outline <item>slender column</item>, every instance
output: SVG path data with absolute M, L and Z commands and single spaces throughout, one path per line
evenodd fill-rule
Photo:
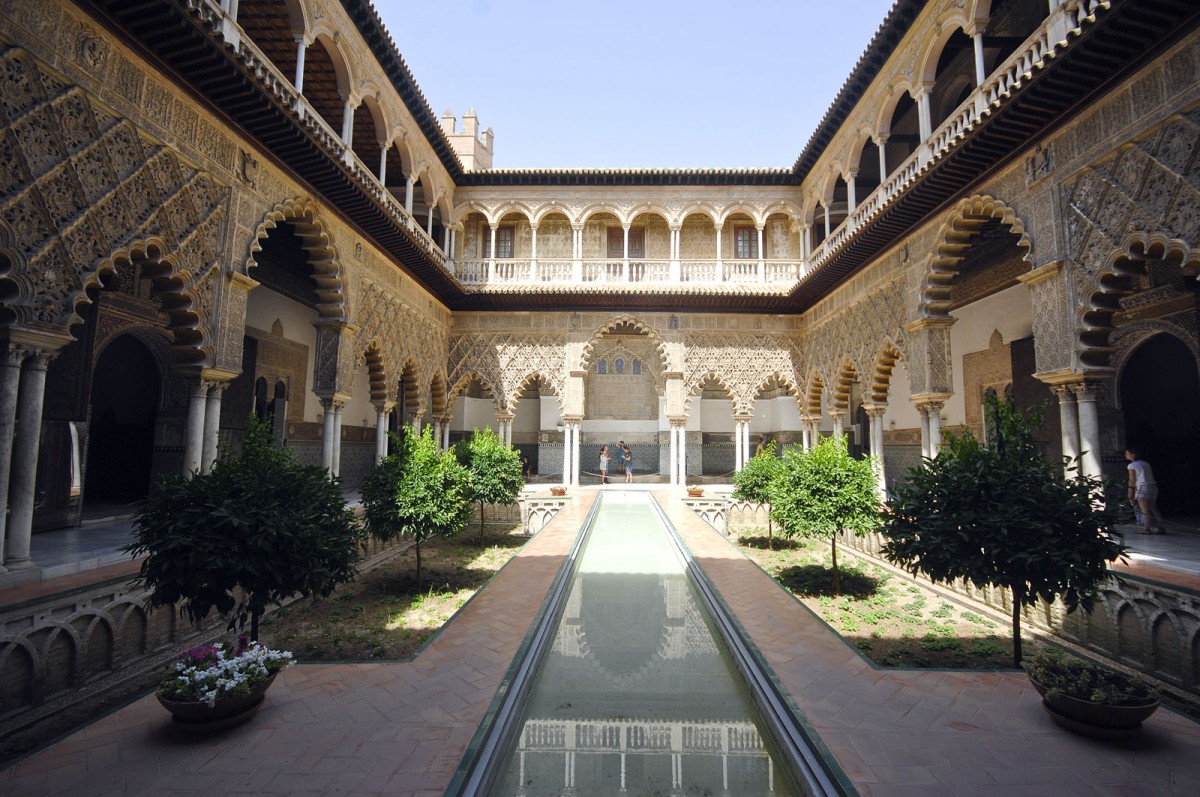
M 203 438 L 201 472 L 209 474 L 218 454 L 219 431 L 222 394 L 228 386 L 227 382 L 212 383 L 209 388 L 206 402 L 203 429 Z
M 334 472 L 333 467 L 335 447 L 334 443 L 335 429 L 335 419 L 333 409 L 334 400 L 322 397 L 321 402 L 323 410 L 322 461 L 322 467 L 332 475 Z
M 833 429 L 833 435 L 836 439 L 843 437 L 845 432 L 844 427 L 845 421 L 847 414 L 845 410 L 831 410 L 829 414 L 831 418 Z
M 872 464 L 876 479 L 878 492 L 882 501 L 887 498 L 886 477 L 884 462 L 883 429 L 883 418 L 888 406 L 880 404 L 864 405 L 868 420 L 868 437 L 870 445 Z
M 808 416 L 803 414 L 800 416 L 801 432 L 801 448 L 804 452 L 810 450 L 810 430 Z
M 1071 388 L 1075 395 L 1078 411 L 1078 422 L 1081 452 L 1080 459 L 1082 475 L 1097 478 L 1102 476 L 1100 431 L 1096 403 L 1097 388 L 1095 384 L 1081 383 L 1072 385 Z
M 733 439 L 734 445 L 735 462 L 734 473 L 739 472 L 742 466 L 741 455 L 741 440 L 742 422 L 735 419 L 734 426 L 734 435 Z
M 385 143 L 381 148 L 379 171 L 379 180 L 380 184 L 386 186 L 387 161 L 388 147 Z
M 54 354 L 36 350 L 32 356 L 24 361 L 18 387 L 15 436 L 11 461 L 10 513 L 5 544 L 4 566 L 11 572 L 33 568 L 30 556 L 32 522 L 35 500 L 36 477 L 47 367 Z
M 334 402 L 334 427 L 332 461 L 332 475 L 336 476 L 340 475 L 341 445 L 344 405 L 340 402 Z
M 886 156 L 886 147 L 889 136 L 880 136 L 876 143 L 878 148 L 879 158 L 880 184 L 886 182 L 888 176 Z
M 927 405 L 916 405 L 920 416 L 922 458 L 931 458 L 929 411 Z
M 921 143 L 927 142 L 932 134 L 931 112 L 930 99 L 932 84 L 927 85 L 923 85 L 919 91 L 917 99 L 919 120 L 920 136 Z
M 531 264 L 536 270 L 537 252 L 537 235 L 538 229 L 537 225 L 531 225 Z M 534 273 L 537 274 L 535 269 Z
M 982 86 L 986 78 L 984 61 L 983 38 L 983 32 L 977 30 L 973 36 L 974 55 L 977 86 Z
M 7 572 L 2 563 L 4 559 L 9 483 L 11 471 L 13 440 L 15 430 L 21 367 L 27 352 L 21 348 L 7 347 L 0 354 L 0 573 Z
M 929 452 L 930 458 L 936 458 L 940 450 L 941 442 L 941 412 L 944 402 L 936 401 L 928 403 Z
M 687 481 L 687 453 L 686 426 L 681 423 L 679 433 L 679 455 L 680 485 L 686 485 Z
M 498 225 L 494 223 L 490 225 L 490 238 L 488 267 L 487 282 L 492 283 L 495 279 L 495 268 Z
M 184 474 L 190 474 L 201 471 L 203 461 L 203 447 L 207 396 L 209 384 L 198 376 L 191 385 L 185 437 L 184 462 Z
M 764 227 L 756 225 L 758 250 L 758 274 L 760 282 L 765 282 L 766 278 L 765 259 L 764 232 Z
M 670 482 L 672 486 L 679 486 L 678 461 L 678 427 L 673 421 L 670 426 L 670 439 L 669 462 Z
M 297 60 L 294 84 L 297 92 L 302 94 L 303 90 L 305 63 L 305 58 L 307 42 L 304 36 L 299 35 L 294 38 L 297 43 Z
M 629 282 L 629 238 L 630 224 L 623 224 L 623 250 L 622 273 L 622 281 Z
M 572 224 L 573 244 L 572 281 L 576 283 L 582 282 L 583 278 L 583 226 L 578 224 Z
M 377 416 L 376 417 L 376 433 L 375 440 L 376 446 L 375 457 L 375 461 L 379 462 L 386 456 L 387 448 L 388 413 L 384 404 L 376 405 Z
M 857 170 L 846 173 L 845 178 L 847 184 L 848 210 L 848 217 L 854 213 L 857 207 L 856 184 Z
M 446 253 L 452 259 L 456 257 L 457 247 L 457 227 L 448 227 L 449 239 L 449 247 Z
M 446 226 L 443 230 L 443 240 L 442 245 L 443 251 L 449 259 L 453 259 L 451 253 L 450 245 L 452 234 L 450 227 Z
M 450 418 L 446 417 L 444 420 L 442 431 L 443 443 L 443 450 L 449 450 L 450 446 Z
M 426 231 L 428 236 L 432 237 L 434 205 L 430 204 L 427 211 L 427 220 Z
M 408 215 L 412 216 L 413 211 L 414 191 L 415 181 L 414 177 L 411 175 L 406 178 L 405 197 L 405 210 Z
M 563 465 L 562 484 L 565 486 L 570 485 L 571 463 L 571 424 L 568 422 L 564 422 L 563 436 Z
M 1070 463 L 1064 463 L 1065 470 L 1070 471 L 1073 467 L 1078 475 L 1079 464 L 1077 460 L 1080 453 L 1079 449 L 1080 439 L 1077 408 L 1074 394 L 1068 385 L 1059 385 L 1053 388 L 1059 402 L 1062 456 Z
M 572 461 L 572 484 L 578 488 L 580 481 L 581 425 L 577 420 L 573 425 L 573 439 L 572 444 L 573 448 Z
M 716 233 L 716 278 L 718 282 L 724 282 L 724 270 L 722 240 L 723 225 L 715 225 Z
M 351 101 L 348 97 L 344 102 L 342 138 L 345 147 L 348 151 L 352 148 L 353 138 L 355 106 L 352 105 Z
M 823 209 L 824 228 L 825 238 L 827 240 L 831 232 L 830 211 L 829 204 L 823 200 L 820 203 Z

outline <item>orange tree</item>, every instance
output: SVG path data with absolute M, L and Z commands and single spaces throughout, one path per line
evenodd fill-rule
M 758 453 L 744 464 L 743 468 L 733 475 L 734 490 L 732 497 L 739 500 L 744 500 L 760 506 L 771 503 L 770 490 L 773 483 L 783 469 L 783 461 L 775 455 L 776 445 L 775 441 L 771 441 Z M 771 519 L 768 513 L 768 545 L 773 551 L 773 528 Z
M 939 455 L 909 472 L 906 482 L 893 488 L 881 531 L 885 535 L 884 556 L 911 572 L 927 574 L 934 582 L 968 581 L 979 587 L 996 586 L 1011 590 L 1015 667 L 1021 664 L 1020 612 L 1026 606 L 1061 598 L 1070 613 L 1079 607 L 1090 610 L 1097 589 L 1106 576 L 1108 563 L 1117 560 L 1125 550 L 1111 535 L 1116 516 L 1100 499 L 1104 485 L 1096 479 L 1066 475 L 1041 456 L 1026 417 L 1012 404 L 989 397 L 986 407 L 991 435 L 983 443 L 968 432 L 959 437 L 949 433 Z

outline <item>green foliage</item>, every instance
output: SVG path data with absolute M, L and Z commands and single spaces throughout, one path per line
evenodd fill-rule
M 485 504 L 509 504 L 514 502 L 524 485 L 520 453 L 504 444 L 490 426 L 482 429 L 475 429 L 472 438 L 457 445 L 455 451 L 459 461 L 469 472 L 469 499 L 480 504 L 480 545 L 483 543 L 484 509 Z
M 1145 705 L 1158 699 L 1158 693 L 1149 683 L 1138 677 L 1095 665 L 1090 662 L 1068 656 L 1058 648 L 1049 648 L 1028 658 L 1023 664 L 1030 677 L 1046 688 L 1049 695 L 1061 695 L 1098 704 L 1120 706 Z
M 402 438 L 395 437 L 396 451 L 386 457 L 368 474 L 363 486 L 362 497 L 367 530 L 373 537 L 386 541 L 405 534 L 416 542 L 417 582 L 421 583 L 420 544 L 434 537 L 450 537 L 464 528 L 471 514 L 469 475 L 451 452 L 439 452 L 428 427 L 419 435 L 406 426 Z
M 197 624 L 214 609 L 229 620 L 230 630 L 251 621 L 252 638 L 257 639 L 258 621 L 265 609 L 296 594 L 326 596 L 339 584 L 353 579 L 360 532 L 352 511 L 346 506 L 338 480 L 319 467 L 296 465 L 289 450 L 274 448 L 270 426 L 250 416 L 241 451 L 224 451 L 210 473 L 164 479 L 161 489 L 140 503 L 134 523 L 135 542 L 124 549 L 134 556 L 145 556 L 138 579 L 151 590 L 150 605 L 179 605 L 181 613 Z
M 993 432 L 986 445 L 967 432 L 961 438 L 948 433 L 941 454 L 909 472 L 908 481 L 894 488 L 882 530 L 887 540 L 882 551 L 892 561 L 914 573 L 924 573 L 938 583 L 963 578 L 978 586 L 1009 587 L 1014 597 L 1013 625 L 1015 665 L 1020 666 L 1020 607 L 1061 598 L 1069 610 L 1090 609 L 1098 587 L 1105 578 L 1107 565 L 1122 555 L 1125 549 L 1111 537 L 1116 514 L 1097 502 L 1103 486 L 1098 480 L 1081 477 L 1068 479 L 1041 457 L 1027 420 L 1015 406 L 989 397 L 986 409 Z
M 784 462 L 775 455 L 776 443 L 772 440 L 764 446 L 762 450 L 744 464 L 743 469 L 734 474 L 733 481 L 735 487 L 732 497 L 737 500 L 742 500 L 761 505 L 770 503 L 770 491 L 771 485 L 783 470 Z M 768 516 L 768 546 L 774 548 L 771 520 Z
M 826 537 L 831 540 L 832 562 L 835 592 L 840 591 L 840 576 L 837 563 L 836 535 L 845 532 L 861 535 L 873 530 L 879 522 L 879 500 L 874 472 L 869 460 L 855 460 L 849 455 L 845 439 L 841 437 L 826 438 L 809 453 L 790 448 L 785 455 L 781 470 L 768 488 L 772 517 L 782 524 L 786 536 Z

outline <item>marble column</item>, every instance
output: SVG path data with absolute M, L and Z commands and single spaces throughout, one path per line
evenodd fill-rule
M 200 471 L 203 464 L 203 451 L 206 409 L 209 382 L 197 376 L 191 383 L 185 437 L 184 460 L 184 474 L 192 474 Z
M 837 438 L 842 438 L 845 433 L 844 425 L 847 414 L 845 410 L 831 410 L 829 414 L 831 418 L 833 429 L 833 436 Z
M 580 482 L 581 426 L 580 422 L 577 421 L 573 423 L 572 456 L 572 485 L 578 487 Z
M 443 450 L 449 450 L 450 446 L 450 418 L 446 417 L 443 423 L 442 430 Z
M 23 363 L 18 388 L 15 435 L 11 459 L 9 518 L 6 537 L 3 563 L 8 571 L 30 570 L 34 565 L 30 558 L 32 523 L 35 501 L 36 476 L 47 368 L 54 354 L 43 351 L 35 351 Z
M 929 454 L 930 458 L 936 458 L 940 450 L 942 440 L 941 431 L 941 411 L 944 405 L 943 402 L 937 401 L 928 404 Z
M 680 485 L 687 485 L 687 453 L 686 426 L 681 423 L 679 433 L 679 461 Z
M 340 402 L 334 402 L 333 408 L 334 424 L 332 444 L 332 475 L 336 476 L 340 475 L 341 445 L 344 403 Z
M 323 420 L 321 462 L 323 468 L 332 475 L 334 472 L 333 468 L 334 454 L 335 419 L 333 409 L 334 400 L 326 398 L 320 399 L 323 410 Z
M 228 386 L 228 382 L 217 382 L 210 385 L 206 399 L 203 429 L 203 436 L 201 473 L 209 473 L 218 456 L 218 449 L 222 394 Z
M 571 484 L 572 437 L 571 423 L 564 423 L 563 435 L 563 464 L 562 483 L 565 487 Z
M 735 473 L 740 471 L 743 467 L 743 458 L 742 437 L 743 423 L 740 421 L 735 421 L 734 441 L 735 453 L 735 465 L 734 469 Z
M 883 419 L 887 408 L 885 404 L 863 405 L 867 415 L 869 429 L 868 433 L 873 469 L 875 473 L 878 490 L 881 500 L 885 500 L 887 496 L 886 479 L 884 460 L 883 429 Z
M 670 438 L 669 441 L 669 453 L 668 460 L 670 485 L 675 486 L 679 485 L 678 476 L 678 429 L 675 423 L 671 422 L 669 429 Z
M 27 354 L 24 349 L 10 346 L 0 351 L 0 573 L 7 572 L 3 565 L 7 523 L 7 511 L 12 458 L 13 439 L 15 431 L 21 366 Z
M 1059 401 L 1062 455 L 1070 463 L 1063 463 L 1068 472 L 1072 469 L 1078 474 L 1080 465 L 1077 461 L 1080 454 L 1080 438 L 1077 405 L 1073 391 L 1068 385 L 1059 385 L 1052 388 Z
M 1071 388 L 1075 395 L 1078 411 L 1078 423 L 1080 442 L 1080 470 L 1082 475 L 1099 479 L 1102 475 L 1100 430 L 1096 405 L 1097 385 L 1088 383 L 1071 384 Z
M 375 441 L 376 445 L 375 456 L 375 460 L 378 464 L 386 455 L 387 451 L 388 411 L 384 405 L 376 405 L 377 416 L 376 419 L 376 430 Z
M 922 457 L 927 459 L 931 457 L 930 448 L 930 430 L 929 411 L 927 405 L 916 405 L 920 418 L 921 448 Z

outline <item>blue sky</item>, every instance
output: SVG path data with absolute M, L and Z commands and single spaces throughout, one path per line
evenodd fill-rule
M 495 130 L 495 168 L 787 168 L 794 162 L 892 5 L 892 0 L 744 0 L 738 3 L 681 2 L 677 0 L 608 0 L 602 3 L 531 0 L 375 0 L 375 5 L 436 115 L 450 107 L 459 116 L 474 107 L 481 125 Z

